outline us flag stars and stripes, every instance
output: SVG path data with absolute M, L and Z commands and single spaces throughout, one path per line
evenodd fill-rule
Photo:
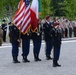
M 30 3 L 29 5 L 30 1 L 31 0 L 20 0 L 17 11 L 16 12 L 13 18 L 13 22 L 16 27 L 24 34 L 26 34 L 28 30 L 31 25 L 31 21 L 30 10 Z

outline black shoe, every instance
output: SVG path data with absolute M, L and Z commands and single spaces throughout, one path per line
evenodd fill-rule
M 16 60 L 17 61 L 13 60 L 13 63 L 20 63 L 20 61 Z
M 57 63 L 56 65 L 57 67 L 61 67 L 62 66 Z
M 58 64 L 57 60 L 53 60 L 53 67 L 60 67 L 62 66 Z
M 53 67 L 57 67 L 57 65 L 55 64 L 53 64 Z
M 47 60 L 51 60 L 53 59 L 49 56 L 50 57 L 46 57 Z
M 24 64 L 26 62 L 31 62 L 27 59 L 23 60 Z
M 36 61 L 40 61 L 42 60 L 38 58 L 36 59 L 34 60 Z
M 38 61 L 41 61 L 40 57 L 39 59 L 38 57 Z
M 20 61 L 18 61 L 17 56 L 13 56 L 13 63 L 20 63 Z
M 61 67 L 61 65 L 57 64 L 53 64 L 53 67 Z
M 26 62 L 30 62 L 27 58 L 27 56 L 23 56 L 22 54 L 23 58 L 23 62 L 25 63 Z

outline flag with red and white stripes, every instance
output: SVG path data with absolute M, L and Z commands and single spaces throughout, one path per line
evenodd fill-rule
M 24 34 L 26 34 L 31 24 L 30 10 L 30 3 L 29 5 L 30 1 L 31 0 L 20 0 L 17 11 L 16 12 L 13 18 L 13 22 L 16 27 Z

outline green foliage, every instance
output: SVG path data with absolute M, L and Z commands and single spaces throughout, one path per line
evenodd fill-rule
M 64 9 L 68 12 L 65 12 L 66 17 L 70 18 L 71 19 L 75 18 L 76 14 L 76 7 L 75 9 L 76 5 L 76 0 L 64 0 L 63 4 L 65 4 L 65 5 Z
M 50 8 L 49 4 L 50 6 L 50 4 L 49 0 L 41 0 L 42 11 L 40 16 L 41 18 L 45 18 L 46 15 L 50 15 L 51 13 Z
M 64 16 L 69 18 L 72 19 L 76 17 L 76 7 L 75 9 L 76 5 L 76 0 L 40 0 L 41 2 L 41 15 L 40 13 L 39 17 L 44 18 L 45 18 L 46 15 L 57 16 Z M 18 6 L 18 4 L 20 0 L 0 0 L 0 18 L 8 17 L 13 15 L 15 12 Z
M 0 13 L 1 11 L 0 18 L 11 16 L 12 16 L 14 12 L 17 8 L 17 7 L 19 0 L 1 0 L 0 3 Z
M 75 9 L 76 5 L 76 0 L 51 0 L 50 6 L 50 10 L 54 13 L 51 15 L 58 16 L 64 16 L 70 19 L 71 19 L 75 18 L 76 14 L 76 7 Z
M 63 10 L 62 7 L 65 6 L 61 3 L 64 1 L 58 0 L 51 0 L 50 5 L 50 9 L 53 13 L 51 14 L 54 16 L 63 16 L 64 14 L 65 13 L 61 10 Z

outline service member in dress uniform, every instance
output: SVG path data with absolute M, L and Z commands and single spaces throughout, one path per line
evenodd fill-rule
M 41 36 L 42 32 L 42 26 L 41 21 L 43 20 L 39 19 L 37 30 L 34 32 L 32 32 L 32 36 L 33 44 L 33 48 L 34 60 L 37 61 L 41 61 L 41 59 L 39 57 L 41 46 L 42 34 Z
M 30 47 L 30 29 L 29 29 L 26 34 L 21 34 L 22 44 L 22 52 L 23 62 L 25 63 L 26 62 L 30 62 L 27 58 L 29 53 Z
M 3 41 L 6 42 L 6 37 L 7 27 L 6 20 L 3 20 L 3 22 L 1 26 L 2 26 L 3 34 Z
M 29 29 L 26 34 L 21 34 L 22 42 L 22 52 L 23 62 L 25 63 L 26 62 L 30 62 L 27 58 L 29 53 L 30 45 L 30 29 Z M 31 0 L 28 0 L 24 3 L 26 3 L 26 7 L 28 7 L 30 2 L 29 1 Z
M 45 49 L 46 47 L 45 53 L 46 51 L 46 59 L 48 60 L 52 59 L 50 55 L 51 54 L 52 46 L 52 35 L 51 37 L 52 24 L 50 21 L 50 16 L 46 16 L 46 21 L 43 25 L 44 34 L 44 38 L 46 45 Z
M 53 60 L 53 67 L 59 67 L 62 66 L 58 64 L 58 62 L 60 55 L 61 42 L 61 38 L 62 38 L 61 34 L 62 36 L 61 31 L 59 28 L 59 24 L 55 22 L 54 21 L 54 25 L 53 23 L 54 27 L 52 33 L 53 38 L 52 36 L 53 40 L 53 45 L 54 49 L 53 54 L 54 55 Z
M 20 63 L 20 61 L 18 61 L 19 48 L 20 38 L 19 39 L 20 33 L 18 29 L 17 29 L 15 25 L 12 24 L 9 28 L 9 33 L 10 41 L 12 45 L 12 51 L 13 63 Z

